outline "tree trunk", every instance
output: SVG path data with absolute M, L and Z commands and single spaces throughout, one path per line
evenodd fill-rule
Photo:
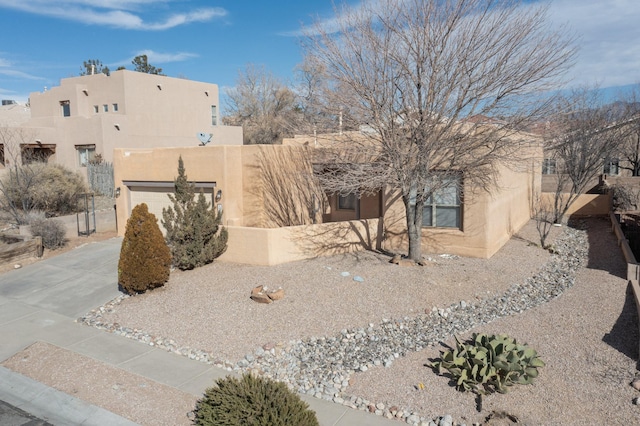
M 421 245 L 422 241 L 422 208 L 418 208 L 418 206 L 422 206 L 422 202 L 417 199 L 423 197 L 416 197 L 415 204 L 411 204 L 411 197 L 408 195 L 403 195 L 404 204 L 405 204 L 406 217 L 408 240 L 409 246 L 408 257 L 416 262 L 422 260 L 422 249 Z

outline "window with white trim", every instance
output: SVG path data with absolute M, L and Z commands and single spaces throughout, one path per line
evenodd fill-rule
M 88 144 L 86 145 L 76 145 L 76 147 L 78 158 L 78 163 L 80 167 L 86 167 L 95 157 L 95 144 Z
M 460 190 L 462 182 L 460 176 L 447 176 L 442 179 L 441 186 L 437 189 L 424 201 L 422 227 L 428 227 L 461 228 L 462 206 Z
M 460 229 L 462 226 L 462 198 L 460 195 L 460 188 L 462 188 L 462 177 L 453 175 L 442 178 L 438 185 L 439 187 L 430 194 L 424 201 L 422 211 L 422 227 L 445 228 L 456 228 Z M 410 195 L 410 202 L 415 206 L 417 195 L 417 191 L 413 191 Z M 430 193 L 429 188 L 425 188 L 425 193 Z

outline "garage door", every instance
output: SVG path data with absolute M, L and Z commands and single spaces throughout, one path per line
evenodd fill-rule
M 158 220 L 159 225 L 162 218 L 162 209 L 168 207 L 172 207 L 172 203 L 169 199 L 168 194 L 173 194 L 173 188 L 134 187 L 130 187 L 130 193 L 131 201 L 130 205 L 132 209 L 136 206 L 142 203 L 146 203 L 150 212 L 154 214 Z
M 154 214 L 158 220 L 158 224 L 163 232 L 165 231 L 161 224 L 163 208 L 174 206 L 167 195 L 174 193 L 174 182 L 125 182 L 123 183 L 129 188 L 130 202 L 131 209 L 142 203 L 146 203 L 150 212 Z M 202 189 L 208 202 L 212 204 L 215 182 L 196 182 L 196 194 Z M 131 211 L 128 212 L 130 217 Z

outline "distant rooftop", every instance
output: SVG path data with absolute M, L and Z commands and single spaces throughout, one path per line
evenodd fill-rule
M 18 126 L 28 121 L 31 117 L 31 112 L 30 107 L 25 104 L 22 104 L 12 100 L 3 99 L 0 106 L 0 126 Z

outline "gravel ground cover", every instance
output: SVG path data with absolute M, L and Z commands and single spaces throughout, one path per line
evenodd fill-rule
M 624 278 L 626 267 L 606 220 L 588 219 L 586 229 L 554 228 L 551 238 L 556 253 L 552 255 L 536 245 L 535 223 L 531 222 L 490 259 L 473 259 L 444 255 L 431 255 L 428 267 L 401 267 L 388 263 L 388 257 L 373 253 L 323 258 L 272 267 L 258 267 L 219 263 L 187 272 L 175 271 L 166 287 L 135 297 L 122 297 L 87 314 L 79 321 L 235 371 L 254 371 L 282 380 L 302 392 L 413 424 L 501 424 L 514 420 L 485 420 L 492 413 L 505 413 L 527 425 L 637 424 L 640 408 L 631 401 L 640 394 L 628 385 L 637 373 L 638 341 L 637 317 Z M 547 364 L 534 386 L 519 386 L 508 394 L 486 396 L 482 414 L 477 412 L 473 395 L 457 392 L 446 377 L 438 376 L 423 365 L 447 345 L 454 345 L 453 333 L 465 339 L 472 332 L 506 333 L 536 348 Z M 285 288 L 285 298 L 266 306 L 249 300 L 250 290 L 257 285 Z M 167 400 L 147 403 L 166 404 Z

